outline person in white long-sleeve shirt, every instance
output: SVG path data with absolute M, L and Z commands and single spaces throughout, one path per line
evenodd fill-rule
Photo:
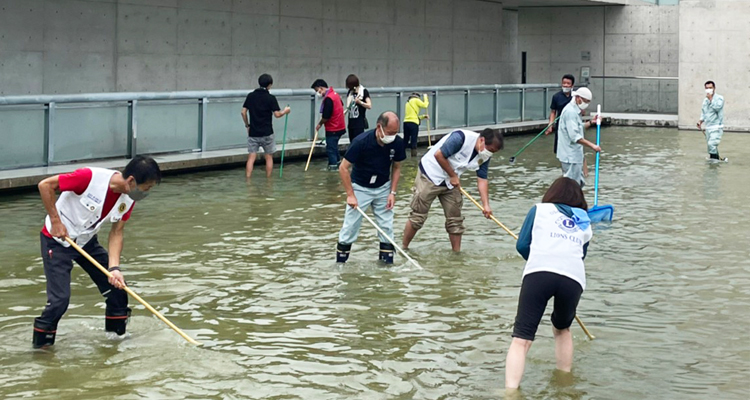
M 563 175 L 576 181 L 579 185 L 584 186 L 585 182 L 583 174 L 583 164 L 584 160 L 583 145 L 585 145 L 597 152 L 601 151 L 601 147 L 584 138 L 584 130 L 596 124 L 596 120 L 597 116 L 591 121 L 584 123 L 581 116 L 581 112 L 588 108 L 592 98 L 592 94 L 590 90 L 584 87 L 579 89 L 573 93 L 573 99 L 562 111 L 558 124 L 558 136 L 557 157 L 561 163 Z

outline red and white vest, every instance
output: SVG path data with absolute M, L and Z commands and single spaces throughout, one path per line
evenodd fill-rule
M 111 178 L 117 171 L 100 168 L 91 167 L 92 175 L 91 181 L 85 191 L 80 196 L 72 191 L 64 191 L 57 200 L 56 206 L 62 222 L 67 230 L 68 236 L 75 240 L 78 245 L 82 247 L 96 235 L 104 222 L 108 220 L 114 223 L 120 221 L 132 206 L 134 201 L 126 194 L 121 194 L 119 198 L 107 216 L 102 218 L 103 207 Z M 48 214 L 45 219 L 45 224 L 47 231 L 52 232 L 52 227 L 50 218 Z M 69 247 L 68 243 L 55 237 L 55 239 L 64 246 Z
M 325 122 L 325 132 L 337 132 L 345 130 L 346 126 L 344 116 L 344 110 L 341 98 L 335 91 L 332 87 L 327 91 L 325 98 L 331 98 L 333 105 L 333 111 L 331 116 L 329 120 Z

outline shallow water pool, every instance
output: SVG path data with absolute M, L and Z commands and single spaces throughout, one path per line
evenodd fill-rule
M 137 205 L 125 231 L 124 266 L 132 288 L 204 346 L 194 348 L 137 304 L 126 341 L 112 341 L 103 334 L 104 302 L 82 269 L 74 269 L 71 307 L 61 323 L 54 351 L 31 351 L 31 323 L 46 303 L 38 237 L 44 211 L 37 193 L 0 196 L 0 397 L 48 399 L 220 398 L 289 399 L 495 399 L 503 396 L 504 368 L 524 262 L 516 252 L 513 239 L 487 219 L 468 201 L 464 202 L 467 229 L 461 254 L 452 254 L 437 201 L 410 251 L 425 269 L 415 269 L 398 256 L 394 268 L 378 265 L 376 231 L 365 223 L 349 263 L 344 266 L 333 263 L 337 233 L 343 219 L 345 197 L 336 174 L 325 172 L 325 159 L 317 159 L 306 174 L 302 163 L 287 164 L 283 179 L 266 180 L 260 169 L 248 184 L 241 168 L 167 177 L 148 199 Z M 664 129 L 604 128 L 600 203 L 615 205 L 614 223 L 597 225 L 587 261 L 588 285 L 577 313 L 597 338 L 590 342 L 574 324 L 575 362 L 572 375 L 555 374 L 551 326 L 546 315 L 530 353 L 521 393 L 527 399 L 746 399 L 750 357 L 747 310 L 750 305 L 749 219 L 744 206 L 750 192 L 747 175 L 750 135 L 726 133 L 721 148 L 731 163 L 712 165 L 705 162 L 705 143 L 700 133 Z M 531 137 L 511 137 L 491 165 L 491 201 L 496 217 L 517 232 L 527 211 L 560 173 L 549 136 L 538 140 L 511 165 L 506 160 Z M 408 211 L 409 191 L 417 170 L 415 159 L 406 160 L 396 208 L 396 235 L 399 242 Z M 477 196 L 474 178 L 463 178 L 464 187 Z M 589 157 L 592 172 L 586 196 L 593 201 L 593 157 Z

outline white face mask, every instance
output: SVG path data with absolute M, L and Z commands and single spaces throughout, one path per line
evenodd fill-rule
M 492 157 L 493 153 L 485 147 L 486 148 L 479 152 L 479 156 L 483 161 L 483 162 L 488 160 Z
M 395 141 L 396 135 L 392 135 L 390 136 L 385 134 L 384 130 L 381 129 L 383 136 L 380 138 L 383 143 L 385 144 L 389 144 Z
M 324 95 L 320 92 L 316 92 L 317 96 L 320 98 L 324 97 L 322 96 Z
M 572 87 L 562 87 L 563 94 L 564 93 L 570 93 L 572 91 Z
M 580 105 L 579 103 L 578 106 L 581 111 L 585 110 L 589 107 L 589 103 L 584 102 L 586 101 L 581 101 Z
M 707 94 L 708 95 L 712 95 L 714 91 L 713 89 L 705 89 L 705 90 Z

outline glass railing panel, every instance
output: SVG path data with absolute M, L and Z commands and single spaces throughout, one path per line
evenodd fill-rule
M 127 156 L 129 139 L 128 128 L 128 103 L 102 103 L 60 104 L 56 107 L 53 133 L 51 143 L 53 150 L 53 158 L 50 162 L 57 163 L 102 158 L 123 157 Z
M 27 106 L 20 106 L 0 108 L 0 169 L 8 169 L 44 165 L 46 157 L 45 150 L 45 111 L 43 105 L 31 105 Z

